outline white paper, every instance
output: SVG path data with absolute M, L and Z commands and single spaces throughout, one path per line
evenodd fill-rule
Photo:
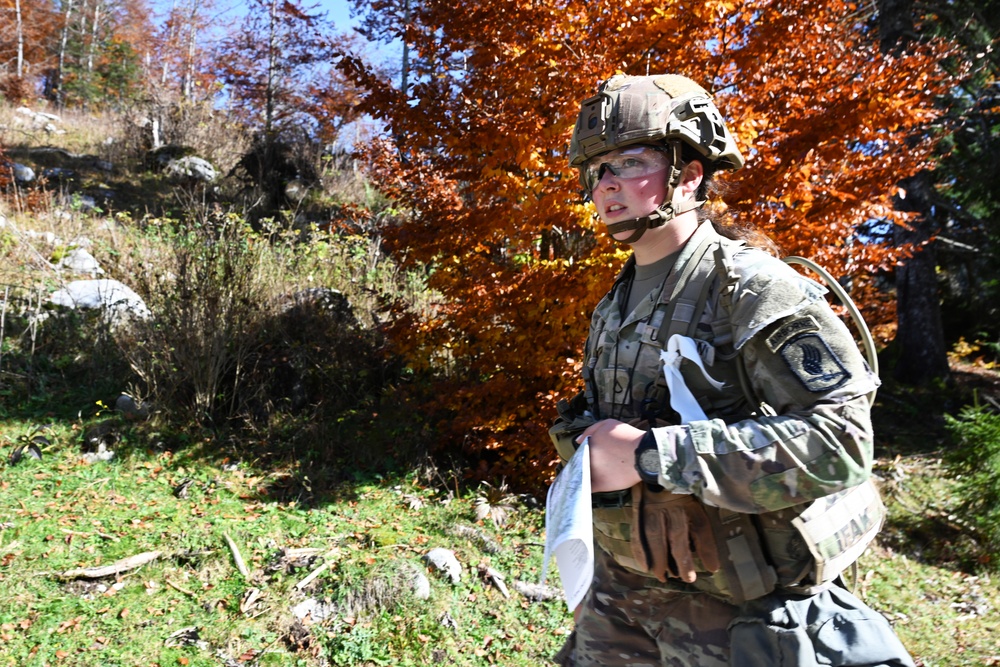
M 575 609 L 585 596 L 591 585 L 594 569 L 593 535 L 589 441 L 589 437 L 580 446 L 551 485 L 547 495 L 546 508 L 546 538 L 541 581 L 544 585 L 551 556 L 555 556 L 568 606 L 571 611 Z

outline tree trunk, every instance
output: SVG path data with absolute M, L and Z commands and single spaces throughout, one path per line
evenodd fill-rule
M 897 244 L 913 243 L 918 249 L 912 257 L 902 261 L 896 272 L 897 300 L 897 324 L 896 343 L 899 348 L 899 354 L 893 374 L 896 379 L 906 383 L 919 384 L 948 376 L 949 370 L 941 316 L 939 288 L 937 282 L 936 264 L 932 238 L 937 228 L 933 211 L 935 194 L 933 173 L 924 170 L 899 185 L 906 191 L 905 198 L 896 198 L 897 209 L 917 213 L 911 223 L 913 229 L 895 228 L 894 238 Z M 913 0 L 879 0 L 880 50 L 884 53 L 897 53 L 904 50 L 914 36 Z
M 87 70 L 88 78 L 92 77 L 94 65 L 94 58 L 97 46 L 98 31 L 101 9 L 100 0 L 95 0 L 92 22 L 90 40 L 88 47 L 87 60 Z
M 187 50 L 185 62 L 183 78 L 182 95 L 183 99 L 188 100 L 193 96 L 195 61 L 197 49 L 198 23 L 198 12 L 200 8 L 200 0 L 195 0 L 191 6 L 191 12 L 189 18 L 189 26 Z
M 169 13 L 170 21 L 169 31 L 167 37 L 167 43 L 171 48 L 176 42 L 176 36 L 178 31 L 177 22 L 177 0 L 172 0 L 171 8 Z M 169 71 L 169 59 L 164 57 L 162 63 L 160 85 L 165 87 Z
M 911 230 L 896 226 L 894 238 L 897 244 L 911 243 L 919 249 L 912 257 L 902 262 L 896 272 L 897 302 L 897 327 L 896 342 L 899 347 L 899 354 L 893 374 L 896 379 L 909 384 L 922 384 L 934 379 L 946 377 L 949 372 L 940 308 L 940 299 L 936 269 L 936 254 L 932 239 L 937 227 L 929 214 L 934 194 L 932 173 L 923 171 L 900 184 L 906 191 L 905 199 L 897 202 L 897 208 L 921 213 L 913 220 Z
M 57 107 L 62 108 L 64 100 L 62 89 L 62 82 L 65 65 L 71 14 L 73 9 L 73 4 L 74 0 L 66 0 L 65 4 L 64 23 L 61 36 L 55 85 L 54 87 Z
M 275 108 L 275 92 L 274 88 L 276 84 L 278 51 L 277 36 L 277 0 L 272 0 L 270 11 L 268 62 L 266 77 L 265 102 L 265 136 L 268 143 L 272 134 Z
M 410 12 L 410 0 L 405 0 L 404 9 L 404 24 L 402 57 L 401 76 L 400 88 L 405 98 L 407 93 L 408 86 L 409 54 L 409 48 L 406 37 L 406 29 L 409 25 L 411 17 Z
M 24 44 L 23 25 L 22 16 L 20 6 L 20 0 L 15 0 L 15 15 L 16 29 L 17 51 L 17 58 L 16 73 L 18 80 L 23 79 Z

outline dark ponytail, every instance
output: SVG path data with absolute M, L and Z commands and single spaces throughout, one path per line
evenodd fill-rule
M 698 209 L 699 220 L 710 220 L 717 233 L 726 238 L 745 241 L 749 246 L 755 247 L 779 258 L 783 254 L 775 242 L 769 237 L 754 226 L 740 222 L 728 209 L 723 200 L 728 188 L 726 183 L 715 178 L 716 168 L 701 157 L 687 144 L 682 145 L 682 159 L 685 164 L 695 159 L 702 164 L 704 176 L 696 195 L 699 200 L 706 201 L 706 204 Z

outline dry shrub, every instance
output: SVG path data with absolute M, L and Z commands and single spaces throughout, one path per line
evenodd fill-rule
M 33 84 L 30 80 L 18 76 L 14 74 L 10 74 L 0 78 L 0 95 L 10 103 L 16 105 L 25 104 L 32 100 L 36 97 Z
M 127 159 L 142 164 L 148 151 L 153 148 L 153 125 L 155 121 L 160 145 L 171 144 L 192 147 L 197 155 L 209 161 L 223 173 L 229 172 L 248 148 L 251 143 L 242 127 L 225 112 L 214 108 L 211 100 L 182 100 L 154 93 L 122 112 L 122 141 L 121 150 Z
M 259 337 L 273 300 L 271 279 L 281 268 L 272 266 L 266 243 L 252 237 L 240 219 L 233 215 L 217 215 L 176 228 L 169 222 L 154 222 L 132 250 L 141 257 L 135 264 L 146 269 L 134 274 L 135 286 L 154 315 L 150 320 L 134 322 L 131 336 L 122 336 L 122 351 L 150 394 L 159 403 L 194 410 L 195 418 L 215 418 L 223 412 L 231 412 L 247 373 L 249 359 L 259 345 Z
M 154 314 L 149 321 L 136 322 L 128 333 L 120 335 L 120 347 L 153 400 L 199 419 L 217 423 L 234 419 L 266 424 L 276 415 L 319 409 L 347 409 L 376 392 L 385 372 L 373 329 L 355 316 L 365 303 L 374 304 L 374 296 L 361 297 L 363 286 L 375 284 L 361 266 L 350 268 L 361 258 L 330 251 L 335 242 L 329 239 L 302 243 L 298 235 L 269 228 L 256 232 L 236 213 L 210 213 L 184 224 L 160 220 L 149 221 L 143 231 L 126 226 L 114 272 L 124 274 Z M 335 287 L 348 286 L 360 276 L 366 281 L 349 292 L 338 292 Z

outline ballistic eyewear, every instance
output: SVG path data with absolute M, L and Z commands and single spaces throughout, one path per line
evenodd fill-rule
M 649 146 L 629 146 L 596 156 L 583 165 L 584 180 L 587 190 L 592 192 L 607 170 L 620 179 L 631 179 L 643 177 L 665 169 L 669 166 L 670 160 L 660 149 Z

